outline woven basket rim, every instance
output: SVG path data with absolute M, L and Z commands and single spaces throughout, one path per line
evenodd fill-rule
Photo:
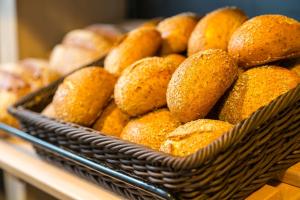
M 90 128 L 85 127 L 80 125 L 56 119 L 50 118 L 25 108 L 25 105 L 28 104 L 37 98 L 42 94 L 55 87 L 63 80 L 63 78 L 41 89 L 26 96 L 8 109 L 10 113 L 18 118 L 18 116 L 22 116 L 34 121 L 33 123 L 45 126 L 48 125 L 59 127 L 65 130 L 70 137 L 85 137 L 85 139 L 96 139 L 92 143 L 97 146 L 97 140 L 108 142 L 104 147 L 114 145 L 114 149 L 118 149 L 118 151 L 132 156 L 137 159 L 143 159 L 152 162 L 159 162 L 162 166 L 174 168 L 176 170 L 184 170 L 196 168 L 219 153 L 243 138 L 247 133 L 266 122 L 270 118 L 274 117 L 279 112 L 300 100 L 300 83 L 294 88 L 276 98 L 272 102 L 267 105 L 262 107 L 255 112 L 248 118 L 235 125 L 231 130 L 227 132 L 207 146 L 190 155 L 183 157 L 178 157 L 151 149 L 145 146 L 123 140 L 120 138 L 105 135 L 105 134 Z

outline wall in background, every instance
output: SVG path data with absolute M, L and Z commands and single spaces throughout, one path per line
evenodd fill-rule
M 207 1 L 201 0 L 129 0 L 129 16 L 133 18 L 150 18 L 160 16 L 164 17 L 173 15 L 177 13 L 188 11 L 197 12 L 195 13 L 204 14 L 214 9 L 226 6 L 235 6 L 239 7 L 245 11 L 249 17 L 262 14 L 271 13 L 275 13 L 287 15 L 294 18 L 300 20 L 300 0 L 211 0 Z

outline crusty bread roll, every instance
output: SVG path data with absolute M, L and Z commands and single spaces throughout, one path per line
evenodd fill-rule
M 156 53 L 159 47 L 161 42 L 161 38 L 159 33 L 154 27 L 148 26 L 150 27 L 144 27 L 138 28 L 128 33 L 128 34 L 119 45 L 111 50 L 105 59 L 104 66 L 106 70 L 115 75 L 120 76 L 123 70 L 129 66 L 136 61 L 141 59 L 145 57 L 152 56 Z
M 94 24 L 85 28 L 85 29 L 93 32 L 104 37 L 108 40 L 113 44 L 117 43 L 123 36 L 123 32 L 124 32 L 119 26 L 110 24 Z
M 144 145 L 156 150 L 159 150 L 161 144 L 166 138 L 167 134 L 173 130 L 181 124 L 167 109 L 161 109 L 156 111 L 149 113 L 143 116 L 132 120 L 126 125 L 121 134 L 121 138 L 138 144 Z
M 259 109 L 259 108 L 268 104 L 277 97 L 295 87 L 300 83 L 300 77 L 296 73 L 284 68 L 279 67 L 275 66 L 264 66 L 262 67 L 254 68 L 247 71 L 240 75 L 229 95 L 226 100 L 221 110 L 219 117 L 222 120 L 227 121 L 233 124 L 237 123 L 247 118 L 254 112 Z
M 9 125 L 16 127 L 18 127 L 18 123 L 16 119 L 11 116 L 7 111 L 8 107 L 14 104 L 20 98 L 24 96 L 28 93 L 30 92 L 31 88 L 29 84 L 23 79 L 19 76 L 5 71 L 0 71 L 0 121 Z
M 150 57 L 142 59 L 134 63 L 123 71 L 115 86 L 114 95 L 116 103 L 120 109 L 131 116 L 135 116 L 140 115 L 160 107 L 166 105 L 166 94 L 167 86 L 171 77 L 173 73 L 179 65 L 179 64 L 186 58 L 180 55 L 173 55 L 162 58 L 160 57 Z
M 225 51 L 218 49 L 211 49 L 209 50 L 201 51 L 189 57 L 184 61 L 180 65 L 173 74 L 167 89 L 167 104 L 171 112 L 182 122 L 186 122 L 205 117 L 219 99 L 231 85 L 237 76 L 238 68 L 234 61 Z
M 234 126 L 226 122 L 216 120 L 202 119 L 197 119 L 199 120 L 192 121 L 180 126 L 170 133 L 168 135 L 166 139 L 162 144 L 160 148 L 160 151 L 171 154 L 175 156 L 186 156 L 191 154 L 195 152 L 200 149 L 205 147 L 221 136 L 226 132 L 230 130 Z
M 300 56 L 300 23 L 296 20 L 280 15 L 262 15 L 253 18 L 247 21 L 234 32 L 229 42 L 228 47 L 228 51 L 230 55 L 238 61 L 239 66 L 247 68 L 263 64 L 282 59 L 291 57 Z
M 218 9 L 209 13 L 199 21 L 191 35 L 188 44 L 188 54 L 189 56 L 200 51 L 212 48 L 217 48 L 227 50 L 228 43 L 230 38 L 233 33 L 243 22 L 247 20 L 247 17 L 244 12 L 237 8 L 233 7 L 226 7 L 224 8 Z
M 58 88 L 53 99 L 53 104 L 55 113 L 58 118 L 66 121 L 75 123 L 86 126 L 89 126 L 95 121 L 102 111 L 103 107 L 107 102 L 112 94 L 116 78 L 112 75 L 100 67 L 88 67 L 77 71 L 66 77 L 62 84 Z
M 160 32 L 162 37 L 162 41 L 161 54 L 166 55 L 164 54 L 179 53 L 185 51 L 187 48 L 187 44 L 191 33 L 196 25 L 197 21 L 196 17 L 197 16 L 192 13 L 182 13 L 165 19 L 158 24 L 157 28 Z
M 116 136 L 120 136 L 121 133 L 124 127 L 125 127 L 129 120 L 129 116 L 121 111 L 116 105 L 113 99 L 108 105 L 103 111 L 103 112 L 97 120 L 93 126 L 93 129 L 97 130 L 107 135 Z

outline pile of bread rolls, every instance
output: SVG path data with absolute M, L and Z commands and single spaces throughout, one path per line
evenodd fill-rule
M 64 81 L 58 88 L 51 104 L 43 111 L 45 115 L 96 129 L 104 134 L 114 136 L 161 151 L 177 156 L 184 156 L 189 155 L 208 145 L 230 129 L 236 124 L 247 118 L 259 108 L 268 104 L 277 97 L 296 87 L 300 82 L 299 66 L 300 48 L 300 23 L 296 20 L 280 15 L 262 15 L 248 19 L 244 12 L 234 7 L 226 7 L 214 11 L 199 19 L 193 13 L 184 13 L 164 19 L 158 23 L 148 23 L 131 31 L 115 46 L 111 49 L 105 59 L 104 66 L 93 66 L 81 69 L 66 77 Z
M 74 30 L 66 34 L 61 44 L 55 46 L 50 56 L 49 61 L 35 58 L 29 58 L 22 60 L 17 63 L 9 63 L 1 64 L 0 69 L 0 122 L 2 122 L 15 127 L 18 127 L 18 121 L 7 113 L 7 108 L 13 104 L 22 97 L 38 89 L 47 85 L 62 76 L 84 65 L 101 59 L 109 50 L 114 45 L 123 37 L 122 31 L 117 26 L 105 24 L 95 24 L 82 29 Z M 47 112 L 51 112 L 51 106 L 48 110 Z

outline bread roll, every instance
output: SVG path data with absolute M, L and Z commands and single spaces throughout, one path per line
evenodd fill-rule
M 236 78 L 238 71 L 237 65 L 229 55 L 225 51 L 218 49 L 211 49 L 209 50 L 201 51 L 187 58 L 175 71 L 168 85 L 167 92 L 167 104 L 171 112 L 182 122 L 186 122 L 205 117 L 218 100 L 230 86 Z
M 265 66 L 251 69 L 245 72 L 239 77 L 230 93 L 225 102 L 221 110 L 219 117 L 222 120 L 227 121 L 233 124 L 237 123 L 249 117 L 250 115 L 261 107 L 269 104 L 273 100 L 277 97 L 295 87 L 300 83 L 300 77 L 296 73 L 284 68 L 279 67 L 275 66 Z
M 58 88 L 53 99 L 53 104 L 55 113 L 58 118 L 68 122 L 71 122 L 86 126 L 90 125 L 95 121 L 102 111 L 103 107 L 107 102 L 112 94 L 116 78 L 112 75 L 103 69 L 99 67 L 88 67 L 77 71 L 65 78 L 63 82 Z
M 202 119 L 197 119 L 199 120 L 189 122 L 185 124 L 180 126 L 170 133 L 162 144 L 160 148 L 161 151 L 171 154 L 175 156 L 186 156 L 191 154 L 197 151 L 202 148 L 204 148 L 217 139 L 232 128 L 234 126 L 226 122 L 216 120 Z
M 212 48 L 216 48 L 221 49 L 227 51 L 227 48 L 229 40 L 234 31 L 244 22 L 248 19 L 244 12 L 237 8 L 233 7 L 226 7 L 224 8 L 218 9 L 209 13 L 199 21 L 191 35 L 188 44 L 188 54 L 189 56 L 200 51 Z
M 85 29 L 93 32 L 104 37 L 108 40 L 113 44 L 117 43 L 123 36 L 123 31 L 119 26 L 110 24 L 94 24 L 85 28 Z
M 123 70 L 130 65 L 136 61 L 141 59 L 145 57 L 152 56 L 156 53 L 160 45 L 161 41 L 160 34 L 155 28 L 151 27 L 142 27 L 129 32 L 127 36 L 123 40 L 117 47 L 113 48 L 107 56 L 104 63 L 106 70 L 115 75 L 120 76 Z
M 262 15 L 253 18 L 244 23 L 232 36 L 229 43 L 228 47 L 228 51 L 231 56 L 235 58 L 238 62 L 239 66 L 247 68 L 259 65 L 286 58 L 294 57 L 300 55 L 300 23 L 293 19 L 280 15 Z
M 116 105 L 114 101 L 112 100 L 109 104 L 103 111 L 103 112 L 97 120 L 93 126 L 93 129 L 97 130 L 107 135 L 116 136 L 120 136 L 121 133 L 124 127 L 125 127 L 129 120 L 129 116 L 121 111 Z
M 41 113 L 41 114 L 51 118 L 56 118 L 56 116 L 53 104 L 51 103 L 49 104 L 45 107 Z
M 56 45 L 52 52 L 51 51 L 50 60 L 50 67 L 61 75 L 65 75 L 71 72 L 80 67 L 91 63 L 92 62 L 105 55 L 105 53 L 104 52 L 100 54 L 96 51 L 82 48 L 81 47 L 77 47 L 65 45 Z
M 165 19 L 158 24 L 157 28 L 160 32 L 162 37 L 162 41 L 161 54 L 165 54 L 178 53 L 185 51 L 187 47 L 188 40 L 197 22 L 196 16 L 194 14 L 190 13 L 182 13 Z
M 175 118 L 172 115 L 167 109 L 162 109 L 149 113 L 139 118 L 133 119 L 126 125 L 121 134 L 121 138 L 138 144 L 144 145 L 156 150 L 159 150 L 161 144 L 166 138 L 167 134 L 173 130 L 180 125 L 180 122 Z
M 131 116 L 135 116 L 143 114 L 152 110 L 166 105 L 166 91 L 168 83 L 174 71 L 185 58 L 179 55 L 174 55 L 163 58 L 159 57 L 150 57 L 142 59 L 136 62 L 130 66 L 126 69 L 124 71 L 118 80 L 115 87 L 114 94 L 115 99 L 116 103 L 121 110 Z
M 19 76 L 8 72 L 2 71 L 0 71 L 0 100 L 1 98 L 0 105 L 0 121 L 11 126 L 18 127 L 18 123 L 16 119 L 10 115 L 7 111 L 8 107 L 12 106 L 20 98 L 24 96 L 28 93 L 30 92 L 30 85 L 23 79 Z

